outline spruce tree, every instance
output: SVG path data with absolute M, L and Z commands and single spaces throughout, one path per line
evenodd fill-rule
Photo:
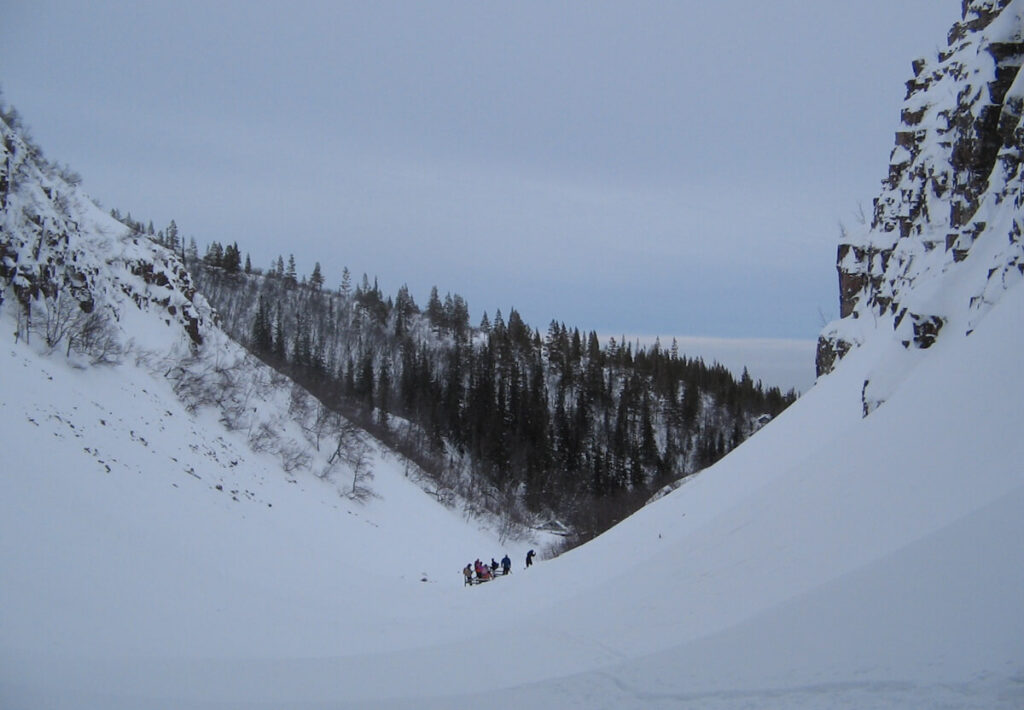
M 254 350 L 259 354 L 264 355 L 271 353 L 274 343 L 272 328 L 264 296 L 261 294 L 259 298 L 256 315 L 253 322 L 252 331 L 252 341 Z
M 283 364 L 286 359 L 286 336 L 282 310 L 280 302 L 278 303 L 276 310 L 273 337 L 273 354 L 277 361 Z
M 426 314 L 431 325 L 435 330 L 439 332 L 443 330 L 444 320 L 444 309 L 439 296 L 437 287 L 433 286 L 431 290 L 426 311 Z
M 221 265 L 225 272 L 232 274 L 239 272 L 241 266 L 240 253 L 236 242 L 224 248 Z
M 342 276 L 339 292 L 344 298 L 348 298 L 351 294 L 352 290 L 351 279 L 351 274 L 347 266 L 343 267 Z
M 378 411 L 378 421 L 381 426 L 386 426 L 387 422 L 387 414 L 391 405 L 392 376 L 388 357 L 384 357 L 381 362 L 377 380 L 376 395 Z
M 283 274 L 284 281 L 287 287 L 292 288 L 296 286 L 298 282 L 294 255 L 290 253 L 287 266 Z
M 181 246 L 178 227 L 173 219 L 172 219 L 165 231 L 165 246 L 172 251 L 177 252 L 180 250 Z
M 309 282 L 312 288 L 317 291 L 321 290 L 324 282 L 324 279 L 321 273 L 321 267 L 319 261 L 315 262 L 313 271 L 310 277 Z

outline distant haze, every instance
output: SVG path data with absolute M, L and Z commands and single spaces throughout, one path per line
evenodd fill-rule
M 746 368 L 755 382 L 760 381 L 765 388 L 776 386 L 784 393 L 793 388 L 799 393 L 805 393 L 815 382 L 815 364 L 816 340 L 754 338 L 750 339 L 686 336 L 677 336 L 676 340 L 681 356 L 703 359 L 707 364 L 718 363 L 726 367 L 738 378 Z M 657 340 L 663 349 L 671 348 L 673 337 L 625 335 L 625 343 L 638 343 L 649 349 Z M 607 343 L 608 337 L 615 337 L 617 341 L 622 341 L 623 335 L 601 336 L 602 343 Z

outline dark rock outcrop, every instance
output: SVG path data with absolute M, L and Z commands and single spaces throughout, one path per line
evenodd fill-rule
M 1020 167 L 1024 146 L 1024 82 L 1018 78 L 1024 59 L 1024 30 L 1020 0 L 964 0 L 961 19 L 948 33 L 948 46 L 933 60 L 915 59 L 888 169 L 879 197 L 875 199 L 870 228 L 843 241 L 836 252 L 841 319 L 827 327 L 819 339 L 816 367 L 819 376 L 828 372 L 857 342 L 856 330 L 843 324 L 867 316 L 901 331 L 900 341 L 925 348 L 934 343 L 947 320 L 941 312 L 921 312 L 917 285 L 966 261 L 980 238 L 996 229 L 1007 242 L 996 257 L 987 279 L 969 305 L 981 314 L 993 301 L 992 289 L 1008 288 L 1010 275 L 1024 271 L 1024 248 L 1021 244 L 1022 198 Z M 905 320 L 908 310 L 916 314 Z

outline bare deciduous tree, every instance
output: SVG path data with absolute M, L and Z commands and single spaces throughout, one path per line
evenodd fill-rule
M 336 448 L 328 460 L 329 465 L 339 461 L 348 466 L 352 473 L 352 483 L 347 495 L 350 499 L 362 502 L 374 496 L 368 484 L 373 478 L 373 471 L 369 464 L 370 446 L 365 440 L 359 427 L 346 419 L 341 421 L 338 431 Z
M 303 430 L 312 439 L 316 451 L 320 452 L 320 441 L 325 434 L 338 428 L 341 420 L 340 416 L 317 399 L 314 411 L 311 415 L 300 420 Z
M 281 445 L 279 452 L 282 467 L 285 472 L 290 473 L 300 468 L 304 468 L 309 466 L 311 459 L 310 455 L 302 445 L 293 440 L 289 440 Z
M 110 316 L 104 311 L 96 310 L 84 317 L 75 329 L 69 332 L 69 349 L 83 354 L 89 357 L 92 365 L 105 364 L 116 364 L 124 352 L 118 338 Z

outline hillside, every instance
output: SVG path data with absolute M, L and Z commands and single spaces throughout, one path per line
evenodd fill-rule
M 463 514 L 448 497 L 443 506 L 421 470 L 320 404 L 302 389 L 246 353 L 216 325 L 217 317 L 173 253 L 134 233 L 95 205 L 66 170 L 51 164 L 6 121 L 0 124 L 0 249 L 2 256 L 0 424 L 5 465 L 0 481 L 0 707 L 105 704 L 78 682 L 93 683 L 71 666 L 98 658 L 118 666 L 131 658 L 169 657 L 333 653 L 340 641 L 354 651 L 369 649 L 369 639 L 403 638 L 424 601 L 460 585 L 467 558 L 525 554 L 528 545 L 544 545 L 544 539 L 500 543 L 493 524 Z M 380 627 L 374 611 L 383 603 L 393 610 L 391 631 Z M 340 625 L 330 610 L 343 601 L 347 609 Z M 99 695 L 122 696 L 129 690 L 112 686 Z M 319 628 L 320 650 L 306 632 Z
M 23 311 L 4 301 L 0 421 L 6 462 L 0 486 L 0 703 L 11 708 L 562 708 L 1019 708 L 1024 706 L 1024 442 L 1021 425 L 1024 289 L 1021 266 L 1021 48 L 1024 43 L 1024 0 L 967 0 L 940 56 L 916 62 L 902 121 L 914 123 L 913 148 L 901 129 L 872 223 L 838 247 L 842 317 L 821 335 L 818 382 L 810 391 L 724 458 L 594 540 L 553 560 L 522 570 L 522 548 L 511 549 L 517 564 L 511 577 L 465 589 L 457 570 L 471 558 L 504 552 L 496 540 L 430 500 L 389 456 L 376 460 L 375 499 L 353 502 L 338 477 L 283 472 L 288 446 L 253 454 L 249 408 L 195 402 L 159 362 L 171 356 L 180 367 L 222 353 L 244 354 L 213 327 L 203 299 L 183 286 L 201 342 L 167 315 L 161 299 L 132 298 L 148 290 L 125 275 L 119 252 L 135 246 L 130 235 L 82 250 L 97 260 L 96 303 L 119 303 L 112 332 L 120 364 L 90 365 L 90 349 L 23 340 Z M 52 220 L 45 173 L 5 193 L 5 237 L 33 241 L 13 232 L 10 207 L 36 194 L 39 217 Z M 67 241 L 76 248 L 106 223 L 83 203 Z M 41 247 L 21 282 L 5 260 L 6 298 L 34 283 Z M 278 419 L 296 442 L 307 435 Z M 99 284 L 121 284 L 101 300 Z
M 506 527 L 533 528 L 550 526 L 569 531 L 567 547 L 592 538 L 643 505 L 656 491 L 712 464 L 797 398 L 755 381 L 745 369 L 738 378 L 723 366 L 686 355 L 675 342 L 645 346 L 613 338 L 602 344 L 597 336 L 552 320 L 544 336 L 513 309 L 482 315 L 479 328 L 471 325 L 469 306 L 458 294 L 441 297 L 436 288 L 422 309 L 403 285 L 392 299 L 365 275 L 355 285 L 346 271 L 337 290 L 326 286 L 318 264 L 309 279 L 297 276 L 293 259 L 279 258 L 272 270 L 243 269 L 239 246 L 212 243 L 203 259 L 185 249 L 185 261 L 199 288 L 217 310 L 224 329 L 259 358 L 306 386 L 326 404 L 367 428 L 432 474 L 438 485 L 504 519 Z

